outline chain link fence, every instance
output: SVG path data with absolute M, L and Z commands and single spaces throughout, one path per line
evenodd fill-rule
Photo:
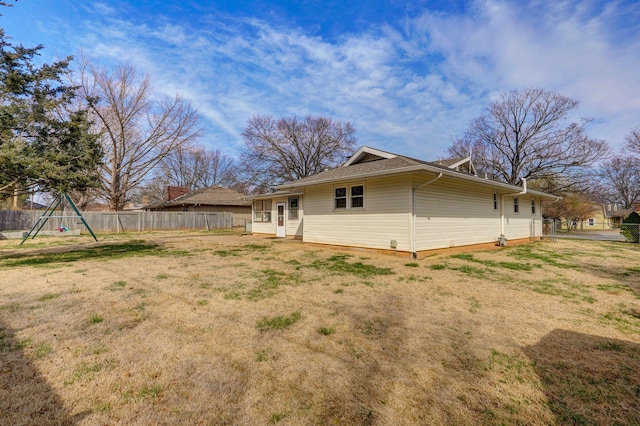
M 548 240 L 555 241 L 559 238 L 582 239 L 605 241 L 610 241 L 627 242 L 640 244 L 640 224 L 636 223 L 622 223 L 618 229 L 613 229 L 599 230 L 595 229 L 587 230 L 582 230 L 569 227 L 563 222 L 557 219 L 543 219 L 542 224 L 542 238 Z
M 556 240 L 557 222 L 553 219 L 542 219 L 542 239 L 554 241 Z
M 636 243 L 640 243 L 640 224 L 636 223 L 622 223 L 620 229 L 620 234 L 624 236 L 625 240 L 628 242 Z

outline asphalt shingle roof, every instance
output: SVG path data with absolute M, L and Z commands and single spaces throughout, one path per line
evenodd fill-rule
M 143 209 L 154 209 L 179 205 L 213 205 L 236 206 L 250 206 L 251 202 L 244 199 L 245 195 L 227 188 L 213 186 L 192 191 L 186 194 L 169 201 L 164 201 L 150 204 Z
M 345 179 L 357 179 L 371 176 L 392 175 L 407 172 L 423 171 L 442 172 L 451 177 L 457 177 L 508 190 L 519 191 L 522 187 L 481 177 L 461 170 L 452 169 L 451 166 L 463 161 L 466 157 L 455 158 L 430 162 L 420 160 L 400 155 L 379 151 L 390 157 L 372 161 L 368 159 L 361 163 L 357 162 L 325 171 L 318 174 L 278 185 L 274 188 L 281 190 L 287 190 L 292 188 L 323 183 L 335 182 Z M 536 190 L 529 190 L 530 193 L 550 198 L 556 197 Z

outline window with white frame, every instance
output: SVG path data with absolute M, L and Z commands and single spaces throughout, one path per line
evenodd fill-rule
M 513 202 L 513 209 L 514 213 L 519 213 L 519 201 L 518 197 L 514 197 Z
M 334 209 L 341 209 L 364 208 L 364 185 L 350 185 L 352 186 L 338 187 L 334 188 Z
M 493 195 L 493 208 L 494 210 L 498 210 L 498 197 L 497 193 L 494 192 Z
M 254 222 L 271 222 L 271 214 L 272 200 L 254 200 Z
M 588 221 L 588 226 L 595 226 L 595 219 L 593 218 L 589 218 Z
M 337 209 L 346 209 L 347 207 L 347 188 L 345 187 L 341 187 L 339 188 L 335 188 L 334 193 L 334 208 Z
M 531 213 L 534 214 L 536 213 L 536 205 L 535 200 L 531 200 Z
M 351 187 L 350 195 L 351 193 L 350 202 L 350 208 L 364 208 L 364 185 L 356 185 Z
M 288 200 L 288 205 L 289 203 L 288 209 L 289 213 L 288 214 L 290 220 L 297 220 L 299 217 L 299 198 L 297 197 L 290 197 Z

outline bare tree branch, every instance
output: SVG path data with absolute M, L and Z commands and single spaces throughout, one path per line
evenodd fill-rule
M 587 136 L 586 129 L 589 119 L 583 119 L 577 123 L 564 124 L 570 112 L 578 107 L 580 102 L 543 89 L 536 88 L 503 93 L 498 100 L 488 105 L 487 114 L 472 121 L 463 139 L 455 141 L 448 151 L 453 154 L 458 154 L 465 149 L 474 151 L 473 159 L 478 169 L 494 178 L 516 185 L 522 177 L 531 180 L 555 180 L 559 182 L 563 180 L 570 186 L 575 183 L 567 180 L 569 176 L 579 178 L 584 170 L 603 158 L 609 150 L 606 141 L 593 139 Z
M 625 147 L 637 155 L 640 155 L 640 124 L 630 131 L 630 133 L 625 138 L 626 143 Z
M 355 130 L 350 124 L 323 117 L 314 117 L 308 116 L 303 119 L 288 117 L 276 120 L 269 116 L 254 116 L 248 121 L 247 128 L 243 133 L 245 148 L 241 155 L 242 167 L 246 180 L 255 191 L 264 191 L 277 184 L 306 177 L 336 166 L 343 162 L 346 157 L 352 153 L 355 146 Z
M 640 160 L 627 156 L 625 157 L 616 157 L 603 164 L 601 171 L 602 186 L 605 198 L 608 202 L 620 204 L 626 209 L 632 208 L 635 203 L 640 200 Z
M 237 183 L 235 161 L 230 157 L 223 154 L 218 150 L 208 150 L 200 145 L 192 147 L 182 147 L 174 150 L 163 158 L 158 168 L 157 176 L 170 185 L 187 187 L 191 190 L 208 187 L 215 185 L 229 187 Z
M 134 66 L 125 64 L 109 69 L 95 65 L 85 59 L 78 73 L 84 97 L 98 127 L 105 154 L 104 165 L 101 170 L 102 194 L 108 201 L 111 210 L 121 210 L 130 199 L 132 190 L 143 183 L 153 169 L 168 155 L 175 150 L 187 146 L 196 141 L 200 134 L 198 127 L 199 117 L 190 104 L 178 95 L 157 100 L 153 94 L 149 75 L 140 76 Z

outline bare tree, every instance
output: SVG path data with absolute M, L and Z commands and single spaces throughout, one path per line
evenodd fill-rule
M 95 65 L 85 60 L 79 70 L 80 82 L 89 110 L 98 129 L 105 154 L 104 164 L 101 169 L 102 195 L 108 202 L 111 210 L 121 210 L 130 199 L 131 191 L 141 184 L 153 168 L 172 151 L 195 141 L 199 136 L 198 123 L 200 118 L 189 103 L 179 96 L 156 98 L 153 94 L 149 75 L 141 76 L 133 65 L 125 64 L 109 69 Z
M 579 106 L 579 102 L 554 92 L 538 88 L 503 93 L 497 101 L 488 104 L 487 114 L 472 121 L 462 140 L 450 148 L 450 153 L 456 153 L 466 148 L 477 152 L 473 159 L 478 168 L 505 182 L 516 184 L 522 177 L 531 180 L 553 180 L 559 183 L 558 176 L 564 176 L 564 182 L 569 186 L 586 179 L 583 173 L 585 169 L 599 160 L 607 153 L 608 147 L 606 141 L 593 139 L 587 136 L 586 129 L 589 120 L 583 119 L 578 123 L 567 123 L 568 114 Z M 569 188 L 556 188 L 563 191 Z
M 632 208 L 635 203 L 640 200 L 640 161 L 632 157 L 616 157 L 603 164 L 601 173 L 602 185 L 607 201 L 614 203 L 623 205 L 625 209 Z
M 159 166 L 158 175 L 170 185 L 187 187 L 192 190 L 216 185 L 228 187 L 236 184 L 236 167 L 234 159 L 222 153 L 218 150 L 209 150 L 201 146 L 182 147 L 173 151 L 163 158 Z
M 243 171 L 247 176 L 255 190 L 265 190 L 276 184 L 307 177 L 342 163 L 355 149 L 355 129 L 347 122 L 335 121 L 329 118 L 308 116 L 303 119 L 292 117 L 281 118 L 277 120 L 269 116 L 254 116 L 248 122 L 246 129 L 243 133 L 245 148 L 241 155 Z
M 485 160 L 491 154 L 487 145 L 483 143 L 480 139 L 473 139 L 458 138 L 452 139 L 450 147 L 447 150 L 448 155 L 453 158 L 458 157 L 464 157 L 471 156 L 477 173 L 481 176 L 485 175 L 492 179 L 497 179 L 500 177 L 496 175 L 496 171 L 486 166 L 491 163 Z
M 598 207 L 594 203 L 590 201 L 587 195 L 578 193 L 570 193 L 564 195 L 563 199 L 557 202 L 548 202 L 543 205 L 543 217 L 564 220 L 566 225 L 567 230 L 577 229 L 578 223 L 583 229 L 583 222 L 587 219 L 592 216 Z
M 640 124 L 630 131 L 630 133 L 625 138 L 626 142 L 625 147 L 635 154 L 640 156 Z

